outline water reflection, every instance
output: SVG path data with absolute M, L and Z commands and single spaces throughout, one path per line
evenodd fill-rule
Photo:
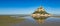
M 43 19 L 44 20 L 39 19 L 35 21 L 40 24 L 41 22 L 41 24 L 44 23 L 45 20 Z
M 8 16 L 0 16 L 0 26 L 8 26 L 6 25 L 11 26 L 60 26 L 60 17 L 42 17 L 38 18 L 36 17 L 37 18 L 30 17 L 32 16 L 22 17 L 16 17 L 12 16 L 11 18 Z M 16 19 L 15 20 L 15 18 L 16 18 Z M 9 22 L 10 22 L 10 23 L 9 24 Z M 11 24 L 11 22 L 12 22 L 12 23 Z
M 42 24 L 43 24 L 48 17 L 41 17 L 37 18 L 38 17 L 34 18 L 37 23 Z

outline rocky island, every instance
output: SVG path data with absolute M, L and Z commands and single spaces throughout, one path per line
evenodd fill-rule
M 50 15 L 50 14 L 46 12 L 42 6 L 41 7 L 37 9 L 33 14 L 32 12 L 32 17 L 35 18 L 41 19 L 39 18 L 43 19 L 41 18 L 46 18 L 52 15 Z

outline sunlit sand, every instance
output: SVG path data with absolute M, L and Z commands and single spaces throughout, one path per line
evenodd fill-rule
M 8 16 L 1 16 L 0 14 L 0 26 L 11 26 L 8 24 L 13 24 L 21 22 L 25 19 L 24 18 L 20 18 L 18 19 Z

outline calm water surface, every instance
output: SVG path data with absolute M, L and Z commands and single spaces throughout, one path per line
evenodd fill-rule
M 44 20 L 43 19 L 43 23 L 40 23 L 40 21 L 36 20 L 29 16 L 27 17 L 23 17 L 23 18 L 27 19 L 19 23 L 13 24 L 10 25 L 13 26 L 60 26 L 60 18 L 58 17 L 50 17 Z

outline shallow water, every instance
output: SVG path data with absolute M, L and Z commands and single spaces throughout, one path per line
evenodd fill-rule
M 22 17 L 26 19 L 25 20 L 19 23 L 13 24 L 9 24 L 12 26 L 60 26 L 60 18 L 56 17 L 50 17 L 42 21 L 42 23 L 38 20 L 33 19 L 33 18 L 29 16 L 27 17 Z

